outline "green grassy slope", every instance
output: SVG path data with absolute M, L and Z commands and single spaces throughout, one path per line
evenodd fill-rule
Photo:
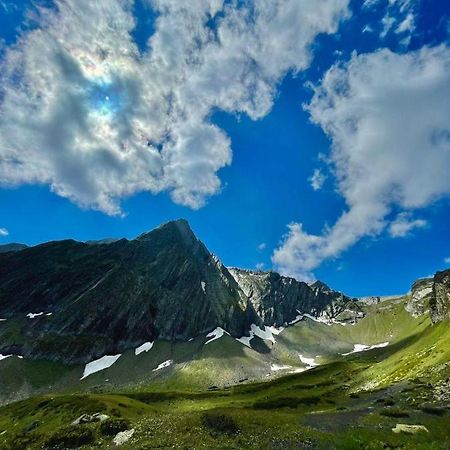
M 91 442 L 85 448 L 110 449 L 112 437 L 105 434 L 98 422 L 67 429 L 71 422 L 83 413 L 103 412 L 113 418 L 122 418 L 135 433 L 124 449 L 174 448 L 195 449 L 291 449 L 306 448 L 329 449 L 375 449 L 398 448 L 426 450 L 450 448 L 450 399 L 448 379 L 450 375 L 450 324 L 446 322 L 432 326 L 427 316 L 412 318 L 404 309 L 404 301 L 391 301 L 366 307 L 370 314 L 354 326 L 326 325 L 308 319 L 288 328 L 276 338 L 276 343 L 257 341 L 259 352 L 248 348 L 227 336 L 205 345 L 206 337 L 182 344 L 157 343 L 149 352 L 136 356 L 131 351 L 125 354 L 110 368 L 79 381 L 83 367 L 57 368 L 45 362 L 33 382 L 37 388 L 53 383 L 60 377 L 68 382 L 64 387 L 59 385 L 60 394 L 53 393 L 13 403 L 0 408 L 0 448 L 11 449 L 58 448 L 55 443 L 70 437 L 76 440 L 88 435 Z M 297 354 L 317 358 L 321 365 L 306 372 L 275 378 L 278 373 L 269 372 L 272 363 L 302 366 Z M 9 358 L 0 362 L 2 371 L 14 383 L 14 369 L 21 367 L 22 373 L 40 369 L 35 363 Z M 390 341 L 389 346 L 346 356 L 338 355 L 352 350 L 354 344 L 374 344 Z M 415 434 L 395 433 L 391 430 L 399 424 L 424 425 L 429 431 Z M 249 375 L 267 381 L 230 386 L 232 381 Z M 152 372 L 160 363 L 169 359 L 175 362 L 168 368 Z M 222 390 L 207 391 L 211 385 L 225 386 Z M 5 371 L 5 363 L 12 366 Z

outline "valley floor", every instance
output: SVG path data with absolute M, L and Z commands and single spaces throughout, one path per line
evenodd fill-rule
M 0 410 L 0 430 L 4 430 L 2 448 L 10 450 L 74 448 L 84 443 L 86 449 L 111 449 L 115 433 L 121 430 L 135 430 L 129 440 L 120 447 L 126 449 L 308 449 L 450 449 L 450 411 L 445 401 L 436 401 L 436 387 L 419 380 L 397 383 L 387 388 L 356 393 L 352 391 L 353 379 L 363 372 L 368 361 L 356 360 L 326 365 L 301 374 L 288 376 L 266 383 L 251 384 L 213 392 L 134 392 L 119 394 L 91 394 L 42 396 L 11 404 Z M 81 415 L 100 413 L 110 416 L 106 421 L 71 426 L 72 421 Z M 393 431 L 399 424 L 420 425 L 422 429 L 397 433 Z
M 404 303 L 397 301 L 381 305 L 355 326 L 325 325 L 309 320 L 288 328 L 277 337 L 277 343 L 267 352 L 262 346 L 259 353 L 225 336 L 206 345 L 202 342 L 187 343 L 175 349 L 159 343 L 146 354 L 124 356 L 111 367 L 81 380 L 82 367 L 56 370 L 56 365 L 11 358 L 2 361 L 0 385 L 3 392 L 24 384 L 20 377 L 26 375 L 30 389 L 28 397 L 0 407 L 0 448 L 6 450 L 83 448 L 144 450 L 149 449 L 325 449 L 382 449 L 429 450 L 450 448 L 450 328 L 448 321 L 433 326 L 426 317 L 412 318 L 404 311 Z M 299 364 L 299 350 L 310 358 L 320 354 L 320 365 L 309 370 L 277 378 L 265 377 L 272 357 L 289 368 Z M 242 381 L 232 385 L 228 373 L 242 369 L 245 364 L 267 382 Z M 71 425 L 79 416 L 98 414 L 109 417 L 102 422 L 87 418 L 87 423 Z M 152 369 L 166 359 L 173 359 L 174 365 L 156 372 Z M 350 352 L 356 343 L 374 347 L 366 351 Z M 66 388 L 48 388 L 57 379 L 66 380 Z M 133 385 L 125 381 L 137 375 L 144 381 Z M 152 379 L 141 378 L 147 372 Z M 376 345 L 389 340 L 389 345 Z

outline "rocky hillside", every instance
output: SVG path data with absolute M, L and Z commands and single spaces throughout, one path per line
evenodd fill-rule
M 0 254 L 0 317 L 17 323 L 21 333 L 14 334 L 9 330 L 3 338 L 0 353 L 17 353 L 26 356 L 63 358 L 70 361 L 90 359 L 101 354 L 118 352 L 157 338 L 171 341 L 184 340 L 210 331 L 219 325 L 233 334 L 242 336 L 252 323 L 258 323 L 258 319 L 234 279 L 195 236 L 186 221 L 175 221 L 130 241 L 124 239 L 108 244 L 88 244 L 72 241 L 52 242 L 13 253 Z
M 282 326 L 295 319 L 298 315 L 309 314 L 324 321 L 341 320 L 345 322 L 354 320 L 363 314 L 356 302 L 339 292 L 333 291 L 323 283 L 317 282 L 311 285 L 298 281 L 293 278 L 282 276 L 275 272 L 263 272 L 244 270 L 236 268 L 229 268 L 230 272 L 252 304 L 258 315 L 266 325 Z
M 0 253 L 14 252 L 22 250 L 26 248 L 27 248 L 27 246 L 23 244 L 17 243 L 9 243 L 11 244 L 0 245 Z
M 186 221 L 178 220 L 164 225 L 133 240 L 110 240 L 85 243 L 68 240 L 48 243 L 12 252 L 0 253 L 0 318 L 4 319 L 0 328 L 0 354 L 16 354 L 31 358 L 43 358 L 73 362 L 85 362 L 106 354 L 115 354 L 157 339 L 171 342 L 186 341 L 197 336 L 205 335 L 220 326 L 235 338 L 248 336 L 252 325 L 282 326 L 294 321 L 303 313 L 324 320 L 354 320 L 360 313 L 355 302 L 320 283 L 312 286 L 271 272 L 253 272 L 226 268 L 195 236 Z
M 450 318 L 450 269 L 436 273 L 433 278 L 420 279 L 413 284 L 411 291 L 410 300 L 405 308 L 413 315 L 418 316 L 427 313 L 429 313 L 433 323 L 441 322 Z

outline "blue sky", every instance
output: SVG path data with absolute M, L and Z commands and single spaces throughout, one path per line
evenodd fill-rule
M 131 238 L 173 218 L 186 217 L 199 238 L 229 266 L 274 268 L 299 278 L 318 278 L 354 296 L 404 293 L 415 279 L 449 266 L 450 192 L 450 111 L 448 95 L 450 91 L 450 3 L 428 0 L 323 1 L 322 7 L 296 1 L 272 2 L 195 1 L 189 6 L 176 1 L 98 2 L 96 7 L 81 1 L 14 2 L 0 0 L 1 67 L 5 76 L 0 78 L 0 226 L 0 241 L 32 244 L 66 238 L 83 240 L 125 236 Z M 84 14 L 82 27 L 70 13 L 78 9 Z M 316 184 L 310 181 L 316 170 Z

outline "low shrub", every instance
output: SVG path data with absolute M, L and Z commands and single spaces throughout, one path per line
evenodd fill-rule
M 204 427 L 209 429 L 213 434 L 220 434 L 235 435 L 239 432 L 239 428 L 235 421 L 231 416 L 221 413 L 207 412 L 202 414 L 201 418 L 201 422 Z
M 405 411 L 398 409 L 392 409 L 388 408 L 390 409 L 382 409 L 384 410 L 380 411 L 380 415 L 388 417 L 397 418 L 405 418 L 409 417 L 409 414 Z
M 94 443 L 95 440 L 94 435 L 91 429 L 81 426 L 70 426 L 58 430 L 48 438 L 43 447 L 48 450 L 62 450 L 79 447 L 85 445 Z
M 130 425 L 128 421 L 124 419 L 115 418 L 113 419 L 108 419 L 100 424 L 100 430 L 101 434 L 110 436 L 114 436 L 118 433 L 130 429 Z
M 22 450 L 30 448 L 34 448 L 35 445 L 38 439 L 37 435 L 33 433 L 26 434 L 18 434 L 14 436 L 9 443 L 4 444 L 4 447 L 0 447 L 1 448 L 7 450 Z
M 442 416 L 446 414 L 446 410 L 443 408 L 431 406 L 424 406 L 420 409 L 424 412 L 428 414 L 439 416 Z
M 301 405 L 305 405 L 309 406 L 318 404 L 320 401 L 320 397 L 316 396 L 310 396 L 301 398 L 291 397 L 283 397 L 271 400 L 259 401 L 253 404 L 254 409 L 269 409 L 290 408 L 294 409 Z

